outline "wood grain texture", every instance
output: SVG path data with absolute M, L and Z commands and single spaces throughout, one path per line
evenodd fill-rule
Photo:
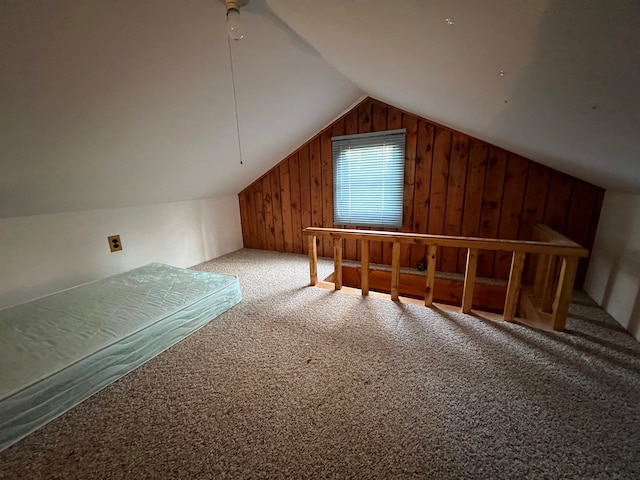
M 322 224 L 325 226 L 333 225 L 333 177 L 332 166 L 331 131 L 324 131 L 320 137 L 321 176 L 322 217 Z M 326 254 L 333 246 L 323 239 L 323 248 Z
M 521 216 L 521 223 L 519 231 L 519 239 L 526 239 L 533 238 L 532 225 L 543 222 L 545 210 L 548 198 L 548 192 L 551 169 L 542 165 L 532 162 L 529 167 L 526 189 L 523 208 Z M 535 275 L 534 268 L 534 258 L 528 257 L 526 265 L 526 271 L 524 277 L 524 284 L 531 284 L 534 280 Z
M 359 117 L 358 108 L 354 108 L 344 116 L 345 125 L 344 132 L 345 135 L 352 135 L 358 133 Z M 356 261 L 360 259 L 359 249 L 360 245 L 354 240 L 345 240 L 344 253 L 345 259 Z
M 403 224 L 401 231 L 410 233 L 413 229 L 413 215 L 416 165 L 418 126 L 418 120 L 415 116 L 409 115 L 403 115 L 401 127 L 406 129 L 407 133 L 405 148 L 405 165 L 404 180 L 403 203 Z M 401 250 L 401 265 L 406 266 L 411 266 L 411 247 L 408 245 L 402 245 Z
M 504 190 L 504 183 L 506 172 L 508 152 L 496 147 L 491 146 L 489 152 L 482 203 L 480 227 L 479 232 L 479 236 L 485 238 L 497 238 L 501 214 L 501 210 Z M 492 277 L 493 273 L 493 264 L 495 256 L 495 252 L 480 252 L 478 259 L 478 275 L 485 277 Z
M 269 176 L 271 181 L 272 213 L 273 215 L 273 224 L 275 240 L 275 248 L 277 251 L 284 252 L 284 237 L 283 218 L 281 194 L 279 168 L 272 170 Z
M 241 222 L 241 228 L 243 239 L 243 244 L 244 248 L 253 248 L 253 243 L 250 236 L 249 232 L 250 226 L 250 220 L 248 202 L 248 198 L 251 196 L 245 195 L 239 197 L 239 206 L 241 218 L 245 218 L 249 219 L 249 221 Z
M 305 253 L 303 247 L 302 227 L 301 197 L 299 154 L 297 152 L 289 157 L 290 189 L 291 213 L 292 222 L 293 250 L 294 253 Z
M 510 154 L 509 156 L 505 180 L 502 206 L 497 236 L 497 238 L 511 239 L 517 238 L 520 224 L 520 220 L 526 183 L 528 168 L 528 161 L 518 155 Z M 495 256 L 495 260 L 493 273 L 494 277 L 502 279 L 507 279 L 509 275 L 512 258 L 510 252 L 497 252 Z
M 417 154 L 415 168 L 415 180 L 413 214 L 413 227 L 411 231 L 415 233 L 427 233 L 431 185 L 431 176 L 433 157 L 433 145 L 435 130 L 435 125 L 425 121 L 421 120 L 418 123 Z M 409 266 L 415 267 L 419 261 L 422 261 L 426 255 L 426 249 L 422 246 L 411 246 L 411 262 Z
M 451 151 L 451 143 L 452 135 L 451 131 L 442 127 L 436 127 L 432 168 L 431 177 L 431 187 L 427 233 L 434 234 L 444 234 L 444 228 L 448 187 L 449 170 Z M 441 270 L 441 255 L 437 261 L 436 269 Z
M 467 252 L 466 268 L 464 277 L 463 292 L 461 310 L 464 313 L 468 313 L 471 311 L 473 300 L 473 293 L 475 286 L 477 263 L 478 253 L 477 249 L 473 249 L 469 248 Z
M 310 173 L 309 154 L 308 145 L 305 145 L 298 150 L 299 170 L 300 194 L 301 226 L 303 228 L 312 225 L 312 220 L 311 216 L 312 212 L 311 189 L 310 185 L 311 179 Z M 308 253 L 308 243 L 303 241 L 303 253 Z
M 291 196 L 289 162 L 285 161 L 279 165 L 280 181 L 280 194 L 282 213 L 282 226 L 285 252 L 291 252 L 295 251 L 293 241 L 293 220 Z
M 385 111 L 386 130 L 396 130 L 402 128 L 402 111 L 392 106 L 388 106 Z M 382 264 L 388 264 L 392 263 L 392 257 L 393 253 L 392 248 L 389 244 L 382 244 Z M 389 229 L 389 231 L 401 231 L 403 228 L 397 229 Z M 374 116 L 374 128 L 377 128 L 375 121 L 375 113 Z M 404 202 L 403 204 L 403 216 L 404 214 Z M 404 224 L 404 215 L 403 217 L 403 226 Z M 405 153 L 405 160 L 406 158 L 406 151 Z
M 466 178 L 466 174 L 468 165 L 469 145 L 469 137 L 454 131 L 452 137 L 451 156 L 449 168 L 445 214 L 444 234 L 449 235 L 459 236 L 461 232 L 462 220 L 465 194 Z M 459 249 L 449 248 L 443 248 L 441 269 L 447 271 L 463 273 L 465 268 L 465 262 L 458 265 Z
M 323 207 L 322 184 L 322 166 L 320 154 L 320 140 L 319 136 L 311 140 L 309 144 L 309 155 L 311 195 L 312 210 L 311 211 L 311 226 L 323 226 Z M 319 242 L 317 249 L 317 255 L 322 256 L 332 257 L 333 253 L 332 248 L 325 252 L 323 242 Z
M 274 224 L 274 220 L 272 199 L 270 175 L 268 175 L 262 178 L 262 187 L 264 206 L 264 212 L 266 232 L 266 245 L 268 250 L 276 250 L 276 245 Z
M 387 123 L 386 121 L 387 109 L 386 105 L 376 102 L 372 104 L 371 113 L 371 127 L 370 131 L 383 131 L 387 130 Z M 371 263 L 376 263 L 378 264 L 383 262 L 383 245 L 379 242 L 371 242 L 370 247 L 370 259 Z M 366 133 L 365 129 L 360 133 Z
M 263 246 L 267 245 L 267 239 L 265 217 L 265 203 L 264 201 L 261 182 L 257 182 L 253 191 L 254 201 L 254 205 L 256 209 L 257 229 L 258 237 L 257 235 L 258 244 L 252 248 L 266 248 Z
M 589 249 L 592 249 L 604 190 L 466 135 L 368 97 L 288 156 L 239 194 L 243 239 L 245 247 L 308 253 L 308 243 L 300 232 L 307 226 L 331 227 L 333 219 L 332 157 L 328 156 L 331 136 L 403 128 L 407 130 L 402 232 L 431 233 L 449 233 L 468 236 L 514 239 L 531 238 L 531 224 L 545 222 L 561 233 Z M 477 275 L 507 278 L 511 265 L 511 253 L 480 251 L 478 255 Z M 467 252 L 444 249 L 437 254 L 438 269 L 460 273 L 465 269 Z M 426 246 L 403 244 L 400 250 L 400 265 L 415 268 L 426 256 Z M 372 241 L 370 248 L 371 262 L 391 263 L 392 248 Z M 343 251 L 344 259 L 360 260 L 359 244 L 352 240 L 345 240 Z M 320 256 L 333 257 L 333 245 L 326 239 L 320 239 L 317 252 Z M 588 259 L 581 259 L 577 268 L 576 287 L 582 287 Z M 524 283 L 530 282 L 535 274 L 528 259 L 523 278 Z
M 469 157 L 466 175 L 465 197 L 463 206 L 461 230 L 460 234 L 463 236 L 477 236 L 479 231 L 482 206 L 482 200 L 484 189 L 489 150 L 489 145 L 476 139 L 470 139 L 469 148 Z M 459 263 L 465 264 L 466 259 L 466 252 L 462 251 L 459 256 Z

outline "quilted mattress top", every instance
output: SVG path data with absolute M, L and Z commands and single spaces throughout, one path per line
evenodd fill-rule
M 237 277 L 183 269 L 157 263 L 153 263 L 118 275 L 81 285 L 28 302 L 0 310 L 0 400 L 32 383 L 128 336 L 238 282 Z

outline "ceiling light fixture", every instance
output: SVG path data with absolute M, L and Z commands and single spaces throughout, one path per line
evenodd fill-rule
M 234 40 L 241 40 L 244 36 L 240 19 L 240 7 L 245 6 L 248 2 L 248 0 L 225 0 L 225 3 L 227 11 L 227 32 L 230 38 Z

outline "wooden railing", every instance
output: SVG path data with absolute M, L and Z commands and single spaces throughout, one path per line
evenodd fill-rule
M 553 330 L 564 330 L 579 258 L 589 256 L 587 250 L 544 225 L 538 225 L 535 229 L 538 240 L 530 241 L 495 239 L 363 230 L 311 227 L 303 229 L 308 241 L 310 268 L 310 285 L 318 284 L 316 237 L 329 237 L 333 239 L 334 251 L 334 289 L 342 290 L 342 260 L 343 240 L 347 239 L 359 241 L 361 245 L 361 295 L 369 295 L 369 241 L 392 242 L 391 284 L 390 289 L 391 300 L 399 300 L 400 260 L 400 244 L 426 245 L 427 262 L 424 305 L 433 306 L 436 258 L 440 247 L 453 247 L 467 249 L 467 256 L 460 310 L 464 313 L 471 313 L 479 250 L 512 252 L 512 259 L 503 312 L 501 318 L 506 321 L 514 321 L 521 289 L 522 275 L 527 255 L 537 255 L 536 272 L 533 290 L 521 298 L 521 315 L 527 315 L 537 322 L 546 322 Z

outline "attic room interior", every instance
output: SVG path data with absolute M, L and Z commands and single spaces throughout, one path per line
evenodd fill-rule
M 0 3 L 0 101 L 2 105 L 0 211 L 0 478 L 640 478 L 640 108 L 639 3 L 626 1 L 530 0 L 408 0 L 401 2 L 366 0 L 135 0 L 127 2 L 61 0 Z

